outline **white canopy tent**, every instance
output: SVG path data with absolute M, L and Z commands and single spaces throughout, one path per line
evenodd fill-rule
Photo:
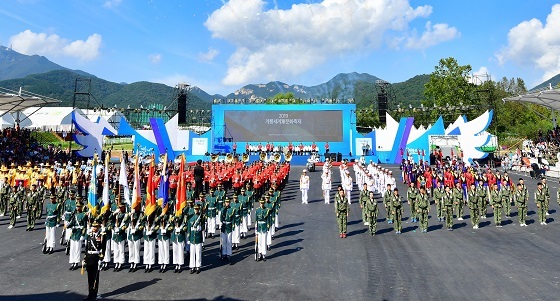
M 24 110 L 23 113 L 26 114 L 31 122 L 30 128 L 37 128 L 46 131 L 57 131 L 59 132 L 63 131 L 70 132 L 72 128 L 72 117 L 73 107 L 45 107 L 39 108 L 31 107 Z M 85 115 L 80 108 L 75 111 L 80 114 Z
M 15 91 L 0 87 L 0 111 L 3 111 L 2 115 L 13 112 L 20 111 L 30 107 L 41 107 L 45 105 L 50 105 L 59 103 L 62 101 L 38 95 L 21 89 L 21 87 L 19 91 Z
M 560 89 L 556 89 L 548 88 L 550 89 L 534 92 L 528 93 L 528 94 L 504 98 L 503 101 L 509 101 L 530 103 L 537 104 L 551 109 L 554 126 L 556 126 L 556 122 L 555 111 L 560 110 Z

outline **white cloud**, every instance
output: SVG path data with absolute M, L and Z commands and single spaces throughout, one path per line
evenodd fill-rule
M 98 34 L 92 34 L 85 40 L 78 40 L 72 41 L 63 38 L 55 34 L 48 35 L 45 33 L 35 33 L 29 30 L 24 31 L 15 35 L 10 38 L 10 43 L 15 51 L 25 54 L 30 55 L 38 54 L 53 57 L 67 57 L 76 58 L 83 61 L 90 61 L 98 57 L 100 53 L 99 49 L 102 42 L 102 37 Z
M 419 39 L 415 34 L 407 39 L 406 47 L 412 49 L 425 49 L 431 47 L 440 43 L 448 41 L 456 38 L 460 36 L 459 31 L 454 27 L 449 27 L 449 25 L 440 23 L 432 26 L 430 21 L 428 21 L 425 27 L 425 31 Z
M 148 58 L 152 64 L 159 64 L 161 60 L 162 57 L 161 54 L 152 54 L 148 56 Z
M 202 61 L 211 62 L 219 53 L 218 49 L 210 48 L 209 49 L 206 53 L 199 53 L 199 57 Z
M 238 47 L 228 60 L 228 71 L 222 82 L 227 85 L 237 85 L 264 78 L 278 80 L 289 75 L 300 74 L 333 58 L 353 52 L 369 52 L 382 46 L 388 35 L 405 34 L 409 31 L 409 23 L 418 18 L 426 18 L 432 13 L 432 7 L 427 5 L 413 8 L 407 0 L 325 0 L 319 3 L 295 4 L 288 10 L 275 9 L 265 10 L 266 3 L 262 0 L 230 0 L 209 16 L 205 24 L 215 38 L 223 39 Z M 436 24 L 427 26 L 427 33 L 410 46 L 419 45 L 421 49 L 432 46 L 458 34 L 456 29 L 445 24 Z M 408 43 L 406 39 L 392 39 L 391 46 L 396 47 L 395 43 Z
M 534 67 L 543 71 L 542 81 L 547 80 L 560 72 L 560 4 L 555 4 L 552 8 L 551 12 L 547 17 L 545 25 L 539 19 L 533 19 L 522 22 L 511 29 L 508 34 L 508 44 L 495 54 L 501 65 L 508 61 L 512 61 L 517 64 L 521 65 Z
M 118 6 L 122 3 L 122 0 L 108 0 L 104 2 L 103 7 L 108 9 L 112 9 L 117 7 Z

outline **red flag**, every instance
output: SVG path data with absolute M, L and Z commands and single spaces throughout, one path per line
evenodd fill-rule
M 422 150 L 422 157 L 426 156 L 425 155 L 425 153 L 423 149 Z
M 148 216 L 152 213 L 153 213 L 156 207 L 156 202 L 154 192 L 154 185 L 153 181 L 154 173 L 154 164 L 155 158 L 152 154 L 152 160 L 150 164 L 148 180 L 147 179 L 146 198 L 146 204 L 144 213 L 147 217 Z
M 181 159 L 179 172 L 178 176 L 177 197 L 177 199 L 175 211 L 176 216 L 179 216 L 182 212 L 183 209 L 186 205 L 186 194 L 185 175 L 184 170 L 185 160 L 184 155 L 181 155 Z

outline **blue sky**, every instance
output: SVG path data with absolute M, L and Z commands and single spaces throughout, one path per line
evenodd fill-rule
M 275 79 L 289 84 L 318 85 L 343 72 L 366 72 L 391 82 L 401 82 L 419 74 L 430 74 L 441 58 L 455 57 L 461 65 L 471 64 L 474 73 L 489 73 L 493 79 L 522 77 L 530 88 L 560 72 L 560 6 L 553 1 L 515 0 L 427 1 L 409 0 L 183 0 L 3 0 L 0 9 L 0 44 L 26 54 L 39 54 L 65 67 L 82 70 L 114 82 L 154 81 L 170 85 L 185 82 L 199 87 L 211 94 L 228 94 L 247 84 L 266 83 Z

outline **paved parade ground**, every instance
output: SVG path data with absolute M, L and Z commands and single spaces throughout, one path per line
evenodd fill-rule
M 560 251 L 560 211 L 556 200 L 557 180 L 549 180 L 551 195 L 551 213 L 545 226 L 538 224 L 533 195 L 537 181 L 524 176 L 530 195 L 528 227 L 519 227 L 515 207 L 513 217 L 503 222 L 504 228 L 495 228 L 490 208 L 488 219 L 481 219 L 481 228 L 473 231 L 470 218 L 460 221 L 454 220 L 454 231 L 445 231 L 444 222 L 438 222 L 435 216 L 435 204 L 431 207 L 428 234 L 417 231 L 418 223 L 409 223 L 410 207 L 405 203 L 402 235 L 397 235 L 385 219 L 386 213 L 381 203 L 376 236 L 372 238 L 361 221 L 361 212 L 357 202 L 358 191 L 355 186 L 348 224 L 348 238 L 339 239 L 333 204 L 327 205 L 322 200 L 320 170 L 310 173 L 311 185 L 308 205 L 301 204 L 298 179 L 303 167 L 294 166 L 287 186 L 282 195 L 282 206 L 280 210 L 280 226 L 266 262 L 255 262 L 253 257 L 254 235 L 241 241 L 241 248 L 233 253 L 231 263 L 219 261 L 219 238 L 207 239 L 200 274 L 190 274 L 188 270 L 176 275 L 172 270 L 162 274 L 156 270 L 147 274 L 141 269 L 132 274 L 125 269 L 115 274 L 112 269 L 101 272 L 99 293 L 104 300 L 392 300 L 550 300 L 558 298 L 560 262 L 557 255 Z M 0 217 L 0 300 L 80 300 L 87 295 L 87 277 L 78 270 L 69 271 L 68 258 L 59 244 L 53 255 L 42 255 L 40 244 L 44 237 L 44 221 L 38 221 L 35 232 L 26 232 L 25 215 L 19 219 L 14 229 L 8 231 L 9 217 Z M 333 167 L 333 188 L 331 201 L 340 178 L 338 168 Z M 402 195 L 406 195 L 406 187 L 400 182 L 398 187 Z M 521 175 L 510 173 L 515 182 Z M 398 167 L 392 167 L 395 176 L 399 175 Z M 60 238 L 60 227 L 56 235 Z

